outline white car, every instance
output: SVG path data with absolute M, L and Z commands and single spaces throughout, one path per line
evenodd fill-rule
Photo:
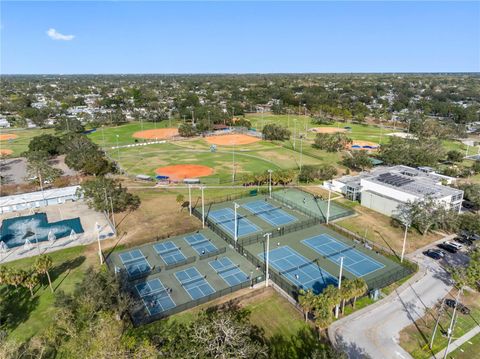
M 454 247 L 458 250 L 459 250 L 464 247 L 460 244 L 452 241 L 445 241 L 444 244 L 450 245 Z

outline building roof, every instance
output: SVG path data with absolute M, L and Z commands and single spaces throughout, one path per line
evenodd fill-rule
M 44 190 L 42 195 L 41 191 L 20 194 L 2 197 L 0 197 L 0 207 L 12 206 L 13 205 L 18 205 L 32 202 L 58 198 L 65 197 L 75 196 L 76 191 L 80 186 L 71 186 L 69 187 L 59 188 Z

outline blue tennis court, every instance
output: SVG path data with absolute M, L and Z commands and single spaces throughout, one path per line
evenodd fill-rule
M 197 267 L 191 267 L 184 270 L 179 271 L 175 273 L 175 276 L 182 286 L 187 292 L 193 301 L 198 299 L 214 293 L 215 291 L 212 287 L 196 268 Z
M 269 223 L 273 226 L 281 226 L 294 222 L 298 219 L 291 215 L 280 208 L 278 208 L 267 202 L 262 200 L 257 200 L 259 201 L 250 202 L 243 205 L 242 206 L 265 221 Z
M 176 305 L 161 281 L 157 278 L 141 283 L 137 284 L 135 287 L 139 296 L 141 297 L 146 309 L 150 315 L 154 315 L 163 312 L 176 306 Z
M 280 274 L 284 276 L 292 283 L 300 288 L 305 290 L 312 289 L 313 293 L 318 294 L 326 287 L 329 285 L 337 285 L 338 283 L 337 278 L 321 268 L 316 264 L 299 254 L 288 246 L 283 246 L 270 251 L 269 254 L 269 260 L 270 266 L 277 270 Z M 265 253 L 261 253 L 257 255 L 265 262 Z
M 184 261 L 186 258 L 179 248 L 171 241 L 167 241 L 165 242 L 159 243 L 152 245 L 157 253 L 167 265 L 169 265 Z
M 225 208 L 211 212 L 207 215 L 221 227 L 233 236 L 234 236 L 235 225 L 234 216 L 234 211 L 230 208 Z M 237 214 L 237 236 L 239 237 L 258 232 L 261 229 L 247 219 Z
M 139 249 L 135 249 L 130 251 L 119 254 L 119 257 L 126 269 L 129 276 L 135 276 L 149 272 L 151 269 L 151 267 L 145 256 L 143 254 Z
M 195 233 L 195 234 L 188 236 L 184 238 L 187 243 L 200 255 L 217 251 L 217 247 L 207 238 L 202 234 L 200 233 Z
M 232 262 L 228 257 L 224 256 L 216 260 L 209 262 L 210 265 L 223 280 L 230 286 L 234 286 L 247 281 L 250 279 L 243 271 L 239 269 L 239 266 Z
M 324 256 L 329 260 L 337 264 L 340 264 L 340 257 L 344 257 L 344 267 L 350 272 L 358 277 L 364 276 L 382 268 L 386 266 L 385 265 L 373 259 L 367 255 L 344 243 L 339 241 L 327 234 L 323 234 L 303 240 L 301 242 L 313 249 L 318 253 Z

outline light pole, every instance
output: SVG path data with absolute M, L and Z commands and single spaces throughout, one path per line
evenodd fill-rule
M 96 222 L 95 225 L 95 230 L 97 234 L 98 250 L 98 252 L 100 260 L 100 264 L 103 265 L 103 258 L 101 246 L 100 237 L 100 231 L 98 222 Z
M 119 141 L 119 136 L 117 133 L 116 137 L 117 151 L 118 162 L 119 160 L 120 162 L 120 156 Z
M 331 186 L 329 182 L 328 187 L 329 194 L 328 196 L 327 209 L 326 224 L 329 224 L 330 210 L 331 194 Z
M 102 140 L 103 146 L 105 149 L 105 140 L 104 129 L 104 125 L 102 125 Z
M 189 203 L 189 213 L 191 217 L 192 215 L 192 211 L 191 200 L 192 202 L 191 197 L 191 186 L 189 183 L 188 187 Z
M 300 134 L 300 163 L 300 172 L 302 169 L 303 152 L 303 135 Z
M 237 238 L 238 227 L 237 210 L 239 207 L 239 206 L 235 201 L 234 203 L 234 236 L 235 248 L 237 248 L 237 244 L 238 236 Z
M 265 279 L 265 287 L 268 287 L 269 273 L 269 244 L 270 236 L 273 234 L 271 233 L 267 233 L 263 236 L 267 238 L 266 241 L 266 257 L 265 255 L 266 260 L 265 261 L 266 265 L 266 269 L 265 274 L 266 272 Z
M 294 151 L 296 148 L 296 121 L 298 120 L 294 119 L 293 118 L 294 124 L 294 128 L 293 141 L 294 139 L 293 146 Z
M 340 257 L 340 267 L 339 272 L 338 287 L 339 292 L 341 289 L 342 276 L 344 256 Z M 336 320 L 338 318 L 339 310 L 339 304 L 337 304 L 335 308 L 335 316 Z
M 444 308 L 444 306 L 445 298 L 443 298 L 437 317 L 436 321 L 432 335 L 432 337 L 429 344 L 430 349 L 434 348 L 433 347 L 434 340 L 438 326 L 441 315 Z
M 204 198 L 204 190 L 205 186 L 201 186 L 201 193 L 202 201 L 201 199 L 202 205 L 202 228 L 205 228 L 205 217 Z
M 235 142 L 233 142 L 233 150 L 232 155 L 233 153 L 232 160 L 233 165 L 232 168 L 232 184 L 234 184 L 235 180 Z
M 403 263 L 404 256 L 406 247 L 407 234 L 409 225 L 406 221 L 405 223 L 405 230 L 404 234 L 402 250 L 401 257 L 401 263 Z
M 274 172 L 270 169 L 268 170 L 269 176 L 269 197 L 271 200 L 272 196 L 272 172 Z
M 446 359 L 449 351 L 449 349 L 453 335 L 454 327 L 456 320 L 456 311 L 458 306 L 460 295 L 463 289 L 463 285 L 458 291 L 456 298 L 455 304 L 449 327 L 447 332 L 448 338 L 447 346 L 444 353 L 443 359 Z

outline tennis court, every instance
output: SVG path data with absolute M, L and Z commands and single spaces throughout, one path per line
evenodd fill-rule
M 306 290 L 311 289 L 315 294 L 319 294 L 323 289 L 329 285 L 337 285 L 338 283 L 337 278 L 321 268 L 318 265 L 299 254 L 288 246 L 283 246 L 270 251 L 269 252 L 269 265 L 279 272 L 279 274 L 284 276 L 292 283 L 302 289 Z M 257 255 L 265 262 L 265 253 L 261 253 Z
M 229 286 L 233 286 L 244 282 L 250 279 L 243 271 L 239 269 L 239 266 L 232 262 L 228 257 L 225 256 L 218 259 L 209 262 L 209 264 L 215 271 Z
M 125 267 L 129 276 L 133 277 L 139 275 L 149 272 L 151 269 L 151 267 L 145 256 L 143 254 L 139 249 L 134 249 L 128 252 L 124 252 L 119 255 L 120 259 Z
M 259 217 L 273 226 L 281 226 L 297 221 L 297 218 L 289 214 L 280 208 L 274 206 L 266 201 L 262 200 L 257 201 L 249 202 L 241 206 Z
M 344 256 L 344 267 L 350 272 L 358 277 L 362 277 L 385 267 L 385 265 L 376 261 L 365 254 L 362 253 L 355 248 L 337 240 L 328 234 L 322 234 L 317 236 L 302 240 L 302 243 L 306 245 L 336 264 L 340 264 L 340 258 Z
M 192 300 L 198 299 L 214 293 L 215 291 L 202 274 L 198 271 L 196 267 L 189 267 L 187 269 L 175 272 L 175 276 L 182 286 L 188 293 Z
M 150 315 L 154 315 L 163 312 L 176 306 L 173 300 L 170 296 L 167 289 L 160 280 L 157 278 L 148 281 L 137 284 L 135 287 L 138 294 L 141 298 L 143 302 L 145 307 Z
M 199 233 L 195 233 L 195 234 L 188 236 L 184 238 L 187 243 L 200 255 L 217 251 L 217 247 L 206 237 L 203 234 Z
M 171 241 L 166 241 L 166 242 L 154 244 L 153 247 L 158 255 L 161 257 L 165 264 L 169 265 L 184 261 L 186 258 L 179 248 Z
M 235 227 L 234 212 L 231 208 L 223 208 L 209 213 L 208 217 L 212 219 L 217 225 L 221 227 L 230 234 L 234 236 Z M 260 228 L 247 219 L 241 216 L 237 212 L 237 236 L 239 237 L 255 233 L 260 231 Z

